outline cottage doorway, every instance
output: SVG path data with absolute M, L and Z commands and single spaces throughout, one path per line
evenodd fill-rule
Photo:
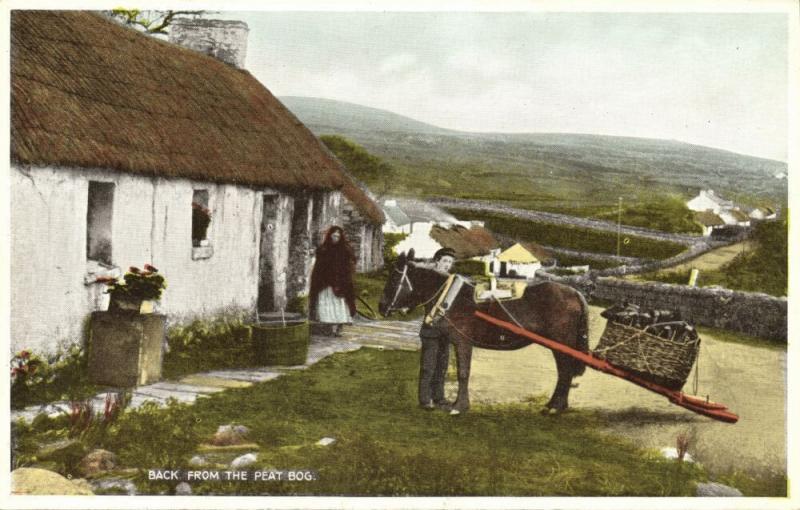
M 260 234 L 259 273 L 259 280 L 257 306 L 257 310 L 259 314 L 276 311 L 276 303 L 275 268 L 276 241 L 278 224 L 278 195 L 263 195 L 263 204 Z

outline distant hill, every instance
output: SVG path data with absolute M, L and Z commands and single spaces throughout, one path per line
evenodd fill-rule
M 786 163 L 676 141 L 581 134 L 532 133 L 528 134 L 472 133 L 444 129 L 387 111 L 332 100 L 302 97 L 281 97 L 281 101 L 318 135 L 339 134 L 360 144 L 396 168 L 392 193 L 420 196 L 442 196 L 503 201 L 533 209 L 556 210 L 600 217 L 610 211 L 620 195 L 630 202 L 651 194 L 673 193 L 688 197 L 705 188 L 711 188 L 746 205 L 783 205 L 787 195 L 786 179 L 774 177 L 788 172 Z
M 322 129 L 346 129 L 352 131 L 368 131 L 454 134 L 459 132 L 441 128 L 384 110 L 330 99 L 288 96 L 278 98 L 307 125 Z

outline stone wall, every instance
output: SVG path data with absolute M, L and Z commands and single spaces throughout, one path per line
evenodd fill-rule
M 616 233 L 618 228 L 617 224 L 613 222 L 566 215 L 562 214 L 516 208 L 503 204 L 476 200 L 445 198 L 435 198 L 430 201 L 441 207 L 466 209 L 496 213 L 536 222 L 541 222 L 585 228 Z M 667 233 L 640 227 L 622 225 L 620 232 L 627 236 L 638 236 L 657 240 L 673 242 L 681 244 L 693 244 L 698 240 L 699 236 L 684 234 Z
M 373 223 L 366 218 L 350 203 L 346 201 L 342 204 L 342 224 L 356 257 L 356 272 L 371 272 L 380 269 L 383 264 L 382 252 L 383 248 L 383 234 L 381 226 Z
M 693 324 L 739 332 L 762 338 L 781 341 L 787 341 L 787 299 L 764 294 L 735 291 L 719 288 L 702 288 L 649 282 L 643 283 L 608 277 L 601 277 L 591 280 L 586 276 L 557 277 L 539 272 L 537 277 L 567 284 L 595 298 L 613 302 L 629 302 L 647 309 L 665 309 L 678 311 L 683 319 Z

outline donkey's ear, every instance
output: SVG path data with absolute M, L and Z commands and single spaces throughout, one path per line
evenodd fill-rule
M 404 265 L 406 262 L 406 254 L 405 252 L 401 252 L 398 257 L 397 260 L 397 264 L 400 265 Z
M 410 261 L 414 260 L 415 251 L 414 248 L 411 248 L 408 253 L 407 258 Z

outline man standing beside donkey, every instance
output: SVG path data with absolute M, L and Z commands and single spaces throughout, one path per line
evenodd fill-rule
M 444 384 L 448 366 L 450 347 L 450 339 L 440 328 L 436 328 L 423 321 L 419 334 L 421 341 L 420 370 L 419 381 L 419 405 L 426 410 L 440 409 L 449 411 L 450 405 L 445 398 L 444 391 Z M 442 248 L 435 252 L 433 259 L 435 270 L 448 275 L 455 261 L 455 252 L 449 248 Z M 434 306 L 433 299 L 425 305 L 426 317 Z

